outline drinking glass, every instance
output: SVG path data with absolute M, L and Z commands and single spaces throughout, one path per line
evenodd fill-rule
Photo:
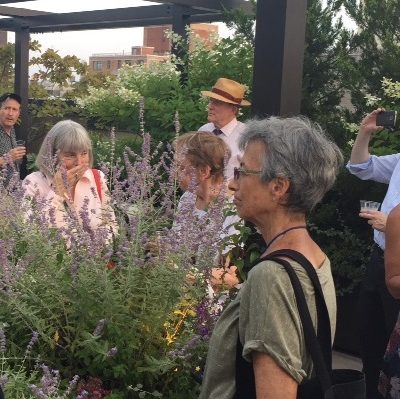
M 382 203 L 372 201 L 364 200 L 360 200 L 360 208 L 361 212 L 371 210 L 378 210 L 381 204 Z

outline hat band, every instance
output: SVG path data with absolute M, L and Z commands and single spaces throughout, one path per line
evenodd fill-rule
M 239 104 L 242 102 L 242 98 L 237 98 L 226 92 L 217 88 L 212 88 L 212 92 L 220 95 L 226 98 Z

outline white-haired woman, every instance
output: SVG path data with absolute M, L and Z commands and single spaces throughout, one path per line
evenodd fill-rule
M 71 225 L 71 219 L 77 220 L 83 229 L 90 234 L 97 232 L 107 242 L 117 230 L 114 212 L 110 204 L 110 197 L 104 175 L 100 170 L 92 169 L 93 161 L 92 143 L 85 128 L 72 120 L 64 120 L 55 124 L 45 137 L 36 159 L 36 165 L 39 170 L 27 176 L 22 183 L 25 191 L 25 198 L 31 202 L 34 208 L 41 212 L 50 227 L 56 227 L 67 231 Z
M 240 148 L 244 151 L 240 167 L 235 169 L 234 179 L 230 183 L 239 216 L 255 224 L 261 233 L 267 245 L 265 256 L 277 250 L 287 249 L 301 253 L 314 267 L 322 288 L 330 319 L 331 335 L 334 336 L 336 316 L 336 304 L 334 287 L 329 259 L 309 235 L 306 225 L 306 215 L 332 186 L 343 158 L 337 146 L 327 138 L 321 128 L 305 118 L 273 118 L 249 121 L 239 141 Z M 225 309 L 217 323 L 211 338 L 200 398 L 217 399 L 245 398 L 295 399 L 299 385 L 313 375 L 313 363 L 304 341 L 302 326 L 291 282 L 285 269 L 277 261 L 267 260 L 259 263 L 251 270 L 236 299 Z M 314 325 L 316 325 L 316 314 L 314 289 L 305 270 L 295 261 L 288 259 L 302 286 Z M 248 378 L 241 382 L 237 371 L 238 364 L 248 368 Z M 241 390 L 253 393 L 244 396 L 238 392 L 240 380 Z

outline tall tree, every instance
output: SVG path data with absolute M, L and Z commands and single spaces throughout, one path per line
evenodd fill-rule
M 361 109 L 366 106 L 364 97 L 367 91 L 374 94 L 382 94 L 382 87 L 381 82 L 384 77 L 399 81 L 400 77 L 399 58 L 400 60 L 400 2 L 397 0 L 343 0 L 344 7 L 350 17 L 357 26 L 357 30 L 354 35 L 354 52 L 360 79 L 360 83 L 357 87 L 353 87 L 354 104 Z
M 0 92 L 11 91 L 13 85 L 14 75 L 14 63 L 15 45 L 11 43 L 7 43 L 6 45 L 0 48 Z
M 0 47 L 0 92 L 8 91 L 12 91 L 14 86 L 15 54 L 15 43 L 8 43 L 4 46 Z M 35 40 L 30 42 L 29 47 L 30 51 L 37 51 L 40 49 L 40 45 L 38 41 Z
M 87 68 L 87 64 L 80 61 L 78 57 L 69 55 L 63 57 L 58 54 L 58 51 L 49 48 L 39 57 L 32 57 L 30 61 L 30 65 L 39 65 L 39 71 L 33 75 L 33 80 L 40 82 L 47 80 L 47 81 L 63 86 L 68 83 L 68 82 L 74 74 L 82 75 L 86 73 Z

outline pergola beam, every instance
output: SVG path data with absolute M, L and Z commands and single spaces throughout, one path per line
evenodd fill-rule
M 0 30 L 14 30 L 26 27 L 29 27 L 31 33 L 42 33 L 56 31 L 65 31 L 90 30 L 112 28 L 147 26 L 165 24 L 173 24 L 174 16 L 174 5 L 161 4 L 163 5 L 137 7 L 92 11 L 43 15 L 26 18 L 8 18 L 0 19 Z M 187 7 L 180 7 L 182 13 L 189 23 L 220 20 L 221 13 L 212 13 L 202 10 L 194 10 Z
M 22 2 L 31 1 L 33 0 L 0 0 L 0 4 L 6 4 L 17 3 Z
M 162 3 L 167 3 L 190 7 L 193 9 L 218 12 L 231 9 L 240 9 L 246 13 L 252 13 L 252 6 L 251 2 L 242 0 L 143 0 L 148 1 Z
M 0 15 L 4 16 L 15 17 L 29 17 L 41 15 L 47 15 L 52 13 L 47 12 L 34 10 L 23 8 L 12 7 L 6 6 L 1 6 L 0 4 Z

